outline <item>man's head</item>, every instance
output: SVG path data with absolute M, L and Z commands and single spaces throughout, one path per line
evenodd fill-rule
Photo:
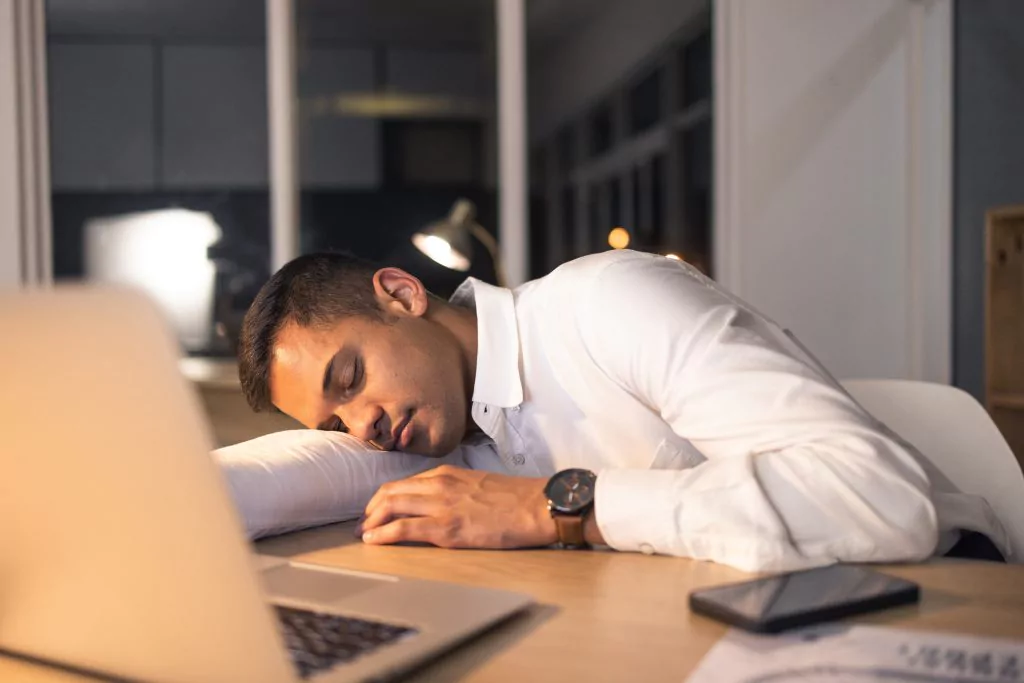
M 243 392 L 255 411 L 276 407 L 310 428 L 346 431 L 385 450 L 401 450 L 435 456 L 443 456 L 456 447 L 466 432 L 475 350 L 475 325 L 470 317 L 429 294 L 419 280 L 398 268 L 376 269 L 366 262 L 344 254 L 317 254 L 300 257 L 283 267 L 264 285 L 244 318 L 239 345 L 239 371 Z

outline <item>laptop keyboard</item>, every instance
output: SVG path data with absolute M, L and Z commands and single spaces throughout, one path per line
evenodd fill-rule
M 305 679 L 339 664 L 349 662 L 380 647 L 417 633 L 412 628 L 275 605 L 276 610 L 288 650 L 301 678 Z

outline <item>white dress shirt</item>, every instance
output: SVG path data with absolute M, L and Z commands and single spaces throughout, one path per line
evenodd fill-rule
M 512 291 L 469 279 L 454 294 L 451 302 L 475 308 L 478 320 L 478 349 L 472 416 L 494 447 L 467 449 L 467 463 L 481 469 L 504 469 L 517 476 L 547 477 L 564 468 L 581 467 L 597 471 L 595 520 L 607 544 L 616 549 L 702 558 L 750 570 L 789 570 L 839 561 L 872 562 L 918 560 L 948 549 L 957 538 L 956 528 L 984 532 L 1009 556 L 1006 534 L 983 498 L 961 494 L 912 447 L 871 417 L 797 344 L 778 327 L 689 266 L 657 255 L 617 251 L 580 258 Z

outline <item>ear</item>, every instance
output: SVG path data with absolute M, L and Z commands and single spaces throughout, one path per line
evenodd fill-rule
M 379 269 L 373 276 L 373 285 L 375 294 L 382 309 L 396 315 L 402 315 L 418 317 L 422 316 L 427 312 L 429 297 L 427 290 L 417 278 L 400 269 L 392 267 Z

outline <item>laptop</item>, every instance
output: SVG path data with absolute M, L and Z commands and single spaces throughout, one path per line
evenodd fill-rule
M 0 416 L 0 651 L 128 680 L 221 683 L 309 680 L 331 682 L 385 679 L 401 673 L 531 604 L 529 597 L 508 592 L 350 571 L 255 555 L 243 535 L 240 521 L 210 453 L 211 442 L 196 392 L 179 373 L 175 339 L 152 303 L 136 292 L 82 288 L 0 294 Z

